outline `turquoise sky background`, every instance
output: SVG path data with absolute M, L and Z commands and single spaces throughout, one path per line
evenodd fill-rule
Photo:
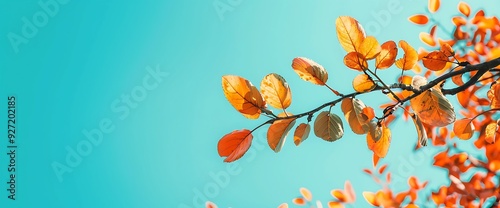
M 331 199 L 330 190 L 343 187 L 344 181 L 350 180 L 358 196 L 356 207 L 367 205 L 361 195 L 362 191 L 375 191 L 378 187 L 361 169 L 371 167 L 371 151 L 367 150 L 365 137 L 356 135 L 347 129 L 343 138 L 333 143 L 325 142 L 312 135 L 298 148 L 289 139 L 280 153 L 276 154 L 267 145 L 265 128 L 255 132 L 253 148 L 238 162 L 227 164 L 217 155 L 217 142 L 222 136 L 236 129 L 251 129 L 266 120 L 251 121 L 244 118 L 226 101 L 221 89 L 221 76 L 228 74 L 240 75 L 259 85 L 262 78 L 270 72 L 281 74 L 289 83 L 294 97 L 289 112 L 296 113 L 306 111 L 335 98 L 327 89 L 302 81 L 291 69 L 292 58 L 301 56 L 308 57 L 323 65 L 330 73 L 329 85 L 342 92 L 352 91 L 351 81 L 357 73 L 342 65 L 345 52 L 338 43 L 333 21 L 339 16 L 349 15 L 359 20 L 369 35 L 375 35 L 380 42 L 404 39 L 416 48 L 422 45 L 418 39 L 418 32 L 428 29 L 410 24 L 406 17 L 426 10 L 426 1 L 399 1 L 395 0 L 338 2 L 329 0 L 305 1 L 223 0 L 219 1 L 151 1 L 133 3 L 113 0 L 99 1 L 41 0 L 49 12 L 36 1 L 1 1 L 0 54 L 0 107 L 6 109 L 7 96 L 17 96 L 17 150 L 16 201 L 7 199 L 7 155 L 1 153 L 0 161 L 0 207 L 199 207 L 202 201 L 210 200 L 222 207 L 275 207 L 298 196 L 300 186 L 312 191 L 315 200 L 326 202 Z M 387 157 L 381 161 L 392 171 L 396 190 L 406 189 L 407 176 L 418 175 L 421 180 L 432 180 L 430 190 L 446 182 L 444 171 L 431 167 L 433 148 L 426 152 L 410 153 L 417 141 L 412 122 L 398 122 L 392 129 L 392 143 Z M 443 18 L 443 24 L 450 24 L 450 16 L 456 13 L 457 0 L 443 6 L 438 18 Z M 498 1 L 469 1 L 474 11 L 480 8 L 498 8 Z M 358 97 L 374 108 L 381 103 L 377 96 Z M 58 176 L 53 164 L 65 165 L 70 171 Z M 220 14 L 214 6 L 214 2 L 226 5 L 229 10 Z M 25 38 L 21 44 L 11 44 L 12 34 Z M 388 69 L 383 74 L 391 79 L 396 77 L 395 69 Z M 93 132 L 91 138 L 102 140 L 92 144 L 84 132 Z M 1 152 L 6 152 L 7 138 L 1 140 Z M 75 159 L 72 151 L 84 151 L 80 159 Z M 6 111 L 0 109 L 4 126 L 7 119 Z M 389 14 L 387 21 L 377 19 L 381 14 Z M 36 31 L 24 32 L 32 23 Z M 69 165 L 66 160 L 69 156 L 75 164 Z M 332 111 L 340 115 L 341 111 L 337 107 Z

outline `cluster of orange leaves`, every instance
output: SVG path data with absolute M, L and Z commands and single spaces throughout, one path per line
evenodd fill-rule
M 441 186 L 437 192 L 433 192 L 430 198 L 437 206 L 455 207 L 459 204 L 464 207 L 481 207 L 490 197 L 500 198 L 498 176 L 500 169 L 500 142 L 495 142 L 500 136 L 500 120 L 494 118 L 500 108 L 500 70 L 491 70 L 483 74 L 477 83 L 456 94 L 458 102 L 463 109 L 459 113 L 464 118 L 456 120 L 454 108 L 441 91 L 444 83 L 437 85 L 404 103 L 400 102 L 414 94 L 411 90 L 391 90 L 377 75 L 377 70 L 387 69 L 394 65 L 403 71 L 411 70 L 424 76 L 401 76 L 397 81 L 416 90 L 428 83 L 426 79 L 461 69 L 471 64 L 477 64 L 500 57 L 500 23 L 497 17 L 488 17 L 482 9 L 473 14 L 471 7 L 463 1 L 458 4 L 459 15 L 452 18 L 454 28 L 450 38 L 441 39 L 438 33 L 438 27 L 446 33 L 446 29 L 434 18 L 441 5 L 441 0 L 429 0 L 428 14 L 417 14 L 409 17 L 410 22 L 420 25 L 430 27 L 429 32 L 422 32 L 419 37 L 431 50 L 421 48 L 417 51 L 404 40 L 399 41 L 398 45 L 392 40 L 380 44 L 374 36 L 367 36 L 358 21 L 351 17 L 339 17 L 335 22 L 339 43 L 346 52 L 343 62 L 349 68 L 363 73 L 355 77 L 352 83 L 355 94 L 347 97 L 327 85 L 328 73 L 323 66 L 310 59 L 302 57 L 295 58 L 292 63 L 292 69 L 304 80 L 314 84 L 326 87 L 336 95 L 341 97 L 341 110 L 350 128 L 355 134 L 366 135 L 368 148 L 373 151 L 374 167 L 380 158 L 385 157 L 389 149 L 391 134 L 388 126 L 398 115 L 392 113 L 397 106 L 403 108 L 403 118 L 413 120 L 418 134 L 417 149 L 427 144 L 427 139 L 431 140 L 434 146 L 449 146 L 434 157 L 434 165 L 447 170 L 451 182 L 449 186 Z M 284 145 L 287 135 L 295 125 L 298 118 L 307 117 L 307 123 L 300 123 L 296 128 L 294 134 L 294 143 L 298 146 L 307 138 L 311 129 L 310 122 L 313 114 L 317 113 L 313 131 L 317 137 L 330 142 L 340 139 L 344 135 L 343 119 L 330 111 L 335 102 L 331 103 L 329 111 L 313 111 L 295 116 L 286 110 L 291 104 L 291 90 L 284 78 L 277 74 L 272 73 L 264 77 L 260 86 L 260 91 L 249 81 L 239 76 L 229 75 L 223 76 L 222 83 L 224 94 L 233 107 L 248 119 L 257 119 L 262 113 L 271 118 L 270 126 L 267 135 L 269 147 L 278 153 Z M 420 184 L 414 175 L 408 179 L 410 190 L 395 194 L 387 187 L 390 180 L 390 172 L 385 175 L 386 184 L 378 192 L 363 192 L 364 199 L 373 206 L 390 207 L 416 207 L 417 192 L 426 186 L 427 182 Z M 251 145 L 253 130 L 242 129 L 232 132 L 222 137 L 218 144 L 218 152 L 221 157 L 226 157 L 225 162 L 232 162 L 242 157 Z M 382 117 L 376 117 L 373 109 L 354 96 L 381 89 L 391 98 L 391 102 L 380 107 L 384 110 Z M 477 134 L 477 139 L 473 144 L 479 149 L 484 149 L 485 155 L 483 161 L 463 152 L 451 153 L 458 149 L 456 143 L 450 146 L 451 138 L 469 139 Z M 333 201 L 328 202 L 328 207 L 339 207 L 355 201 L 355 195 L 350 183 L 346 181 L 345 190 L 332 190 Z M 306 188 L 300 188 L 301 197 L 293 198 L 293 203 L 299 205 L 322 206 L 320 201 L 313 202 L 311 193 Z M 457 86 L 465 85 L 463 78 L 474 77 L 476 70 L 451 77 L 451 81 Z M 382 166 L 378 171 L 364 170 L 379 183 L 380 179 L 375 173 L 383 174 L 386 166 Z M 276 115 L 267 107 L 269 105 L 284 112 Z M 398 47 L 404 52 L 398 59 Z M 212 203 L 207 203 L 207 207 L 217 207 Z M 278 208 L 284 208 L 289 206 L 285 203 Z M 472 172 L 471 178 L 463 176 Z M 452 130 L 447 126 L 454 122 Z M 371 68 L 369 61 L 375 61 Z

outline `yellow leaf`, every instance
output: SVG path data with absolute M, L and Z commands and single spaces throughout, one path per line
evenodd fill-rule
M 417 62 L 418 60 L 418 55 L 417 51 L 406 42 L 407 41 L 401 40 L 399 43 L 399 45 L 402 49 L 404 52 L 404 56 L 396 61 L 395 63 L 397 67 L 403 70 L 408 70 L 412 69 Z
M 331 201 L 329 202 L 328 203 L 328 207 L 331 208 L 344 208 L 344 205 L 340 202 Z
M 327 111 L 322 111 L 317 117 L 314 124 L 314 132 L 316 136 L 323 139 L 323 140 L 332 142 L 337 140 L 341 138 L 342 137 L 344 133 L 343 126 L 341 119 L 337 115 L 330 113 Z
M 375 58 L 380 52 L 381 51 L 381 47 L 375 37 L 371 36 L 367 36 L 363 41 L 361 45 L 360 46 L 359 52 L 366 60 L 370 60 Z
M 418 137 L 418 143 L 422 146 L 427 146 L 427 134 L 425 129 L 421 121 L 420 122 L 420 118 L 413 113 L 410 114 L 410 115 L 413 120 L 414 123 L 417 131 Z
M 300 188 L 300 190 L 299 190 L 301 194 L 304 198 L 305 199 L 308 201 L 311 201 L 312 199 L 312 193 L 306 188 L 302 188 L 304 187 Z
M 241 77 L 232 75 L 226 75 L 222 77 L 222 86 L 225 96 L 232 106 L 242 114 L 246 117 L 250 119 L 256 119 L 260 116 L 261 110 L 265 108 L 266 104 L 256 87 L 252 85 L 249 81 Z
M 467 140 L 471 138 L 474 132 L 474 128 L 471 119 L 467 119 L 465 118 L 463 119 L 462 119 L 455 121 L 453 129 L 454 134 L 459 138 L 463 140 Z
M 358 52 L 360 46 L 366 36 L 364 30 L 357 20 L 351 17 L 347 16 L 342 16 L 337 18 L 335 24 L 336 26 L 337 36 L 341 46 L 348 52 Z
M 357 52 L 349 52 L 344 58 L 344 64 L 348 67 L 355 70 L 362 71 L 368 68 L 368 64 L 366 60 L 363 56 L 363 55 Z
M 440 0 L 429 0 L 428 3 L 428 8 L 431 13 L 435 13 L 440 7 Z
M 376 207 L 380 205 L 381 204 L 377 202 L 375 197 L 375 193 L 365 191 L 365 192 L 361 193 L 363 194 L 363 196 L 368 203 L 373 206 L 377 206 Z
M 418 115 L 422 122 L 433 126 L 442 127 L 452 123 L 455 121 L 455 114 L 454 109 L 452 105 L 440 91 L 435 89 L 431 89 L 426 91 L 414 98 L 410 100 L 410 104 L 415 113 Z
M 372 80 L 368 75 L 364 74 L 360 74 L 355 77 L 352 84 L 355 91 L 358 92 L 366 92 L 370 91 L 376 87 L 376 86 Z
M 381 51 L 376 58 L 376 68 L 379 69 L 384 69 L 388 68 L 393 65 L 397 56 L 398 50 L 396 45 L 394 41 L 387 41 L 381 45 Z
M 302 124 L 298 125 L 294 133 L 294 142 L 296 146 L 298 146 L 304 141 L 307 139 L 310 132 L 310 126 L 309 124 L 301 123 Z
M 279 152 L 284 144 L 286 139 L 286 137 L 291 128 L 295 125 L 296 119 L 294 118 L 289 118 L 291 119 L 287 119 L 277 120 L 270 126 L 268 131 L 267 134 L 268 143 L 271 149 L 275 151 L 275 152 Z M 289 112 L 288 115 L 292 115 Z
M 471 10 L 470 6 L 466 3 L 462 1 L 458 4 L 458 10 L 467 17 L 469 17 Z
M 489 143 L 494 143 L 496 139 L 496 136 L 500 134 L 499 130 L 498 132 L 499 127 L 497 123 L 498 122 L 492 122 L 487 125 L 485 129 L 485 141 Z
M 297 74 L 298 74 L 300 78 L 306 81 L 308 81 L 314 84 L 321 85 L 325 85 L 328 79 L 328 74 L 324 67 L 315 62 L 314 61 L 307 58 L 302 57 L 298 57 L 293 60 L 292 67 Z
M 291 95 L 291 91 L 289 86 L 283 77 L 275 73 L 271 73 L 264 78 L 261 83 L 261 93 L 267 103 L 273 107 L 280 109 L 285 109 L 289 107 L 292 99 Z

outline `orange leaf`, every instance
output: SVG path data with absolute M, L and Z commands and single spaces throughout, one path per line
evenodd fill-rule
M 474 128 L 471 119 L 464 118 L 456 121 L 455 122 L 453 129 L 454 134 L 459 138 L 463 140 L 467 140 L 471 138 L 474 132 Z
M 410 100 L 410 104 L 415 113 L 418 115 L 422 122 L 430 125 L 440 127 L 445 126 L 454 122 L 455 120 L 455 114 L 454 109 L 452 105 L 440 91 L 435 89 L 431 89 L 424 92 L 418 96 Z M 415 75 L 414 80 L 416 76 Z
M 491 103 L 490 106 L 492 109 L 495 108 L 500 108 L 500 83 L 496 83 L 492 85 L 490 89 L 487 93 L 487 96 Z
M 233 107 L 246 117 L 250 119 L 257 119 L 260 115 L 261 109 L 265 108 L 266 103 L 265 103 L 256 87 L 252 85 L 252 83 L 245 79 L 241 77 L 232 75 L 226 75 L 222 77 L 222 85 L 223 91 L 227 99 Z
M 419 25 L 423 25 L 427 24 L 429 20 L 427 16 L 422 14 L 418 14 L 411 16 L 407 19 L 410 19 L 408 20 L 415 24 Z
M 409 186 L 413 189 L 419 189 L 420 187 L 418 183 L 417 178 L 415 176 L 411 176 L 408 180 L 408 182 Z
M 406 41 L 402 40 L 399 42 L 399 46 L 403 49 L 404 53 L 404 56 L 395 62 L 397 67 L 404 70 L 408 70 L 412 69 L 417 62 L 418 60 L 418 54 L 414 48 L 409 45 Z
M 375 117 L 375 113 L 373 108 L 369 107 L 365 107 L 365 109 L 364 107 L 361 113 L 362 118 L 361 120 L 369 121 L 373 119 Z
M 361 45 L 360 44 L 359 53 L 365 58 L 363 59 L 369 60 L 373 59 L 380 53 L 381 49 L 381 47 L 375 37 L 371 36 L 367 36 L 363 41 Z
M 328 79 L 328 74 L 324 67 L 315 62 L 314 61 L 307 58 L 301 57 L 297 57 L 299 58 L 294 58 L 292 65 L 292 67 L 297 74 L 298 74 L 300 78 L 306 81 L 308 81 L 314 84 L 321 85 L 325 85 Z
M 451 46 L 447 43 L 443 43 L 441 46 L 441 52 L 443 52 L 445 56 L 450 57 L 454 56 L 455 54 L 455 53 Z
M 353 81 L 352 84 L 353 87 L 356 92 L 366 92 L 370 91 L 376 87 L 376 86 L 372 80 L 368 75 L 364 74 L 360 74 L 356 76 Z
M 251 144 L 253 137 L 250 130 L 245 129 L 241 130 L 237 130 L 223 136 L 218 143 L 217 149 L 220 156 L 223 157 L 227 157 L 223 162 L 232 162 L 237 160 L 243 156 L 249 148 Z
M 345 202 L 346 201 L 346 197 L 343 191 L 341 190 L 332 190 L 331 193 L 332 197 L 333 196 L 341 202 Z
M 489 143 L 494 143 L 496 138 L 495 137 L 498 132 L 497 132 L 499 127 L 498 126 L 497 122 L 492 122 L 487 125 L 485 129 L 485 141 Z
M 433 51 L 425 56 L 424 58 L 423 56 L 423 65 L 427 68 L 433 71 L 438 71 L 443 69 L 446 65 L 449 60 L 448 58 L 443 52 L 439 51 Z
M 309 124 L 301 123 L 302 124 L 298 125 L 295 131 L 294 136 L 294 142 L 296 146 L 298 146 L 304 141 L 307 139 L 310 132 L 310 126 Z
M 367 202 L 373 206 L 378 206 L 381 204 L 376 201 L 376 198 L 374 193 L 365 191 L 364 193 L 363 191 L 363 196 Z
M 217 205 L 212 202 L 208 201 L 205 203 L 205 207 L 208 208 L 218 208 Z
M 306 188 L 302 188 L 304 187 L 300 188 L 300 190 L 299 190 L 301 194 L 304 198 L 305 199 L 308 201 L 311 201 L 312 199 L 312 193 Z
M 407 205 L 406 204 L 405 208 L 419 208 L 419 206 L 412 203 L 411 203 Z
M 470 6 L 466 3 L 461 1 L 458 5 L 458 10 L 467 17 L 469 17 L 471 10 Z
M 350 111 L 354 109 L 353 108 L 352 98 L 344 98 L 341 103 L 341 109 L 344 114 L 345 114 Z
M 295 204 L 298 205 L 305 205 L 306 203 L 304 199 L 302 198 L 295 198 L 291 201 Z
M 379 170 L 379 174 L 383 174 L 383 173 L 387 167 L 387 165 L 382 165 L 384 166 L 381 166 Z
M 421 32 L 419 35 L 420 40 L 424 43 L 432 47 L 436 46 L 437 44 L 435 40 L 434 36 L 433 36 L 430 34 L 425 32 Z
M 295 125 L 296 120 L 295 118 L 292 118 L 288 119 L 276 120 L 269 128 L 267 134 L 267 138 L 270 148 L 276 152 L 279 152 L 283 146 L 286 140 L 286 137 L 291 128 Z
M 391 133 L 389 129 L 387 127 L 383 126 L 377 126 L 377 124 L 373 122 L 371 123 L 370 124 L 370 130 L 368 134 L 367 135 L 367 142 L 369 149 L 373 151 L 378 157 L 382 158 L 386 156 L 389 149 L 391 138 Z
M 359 48 L 361 44 L 365 38 L 364 30 L 357 20 L 351 17 L 347 16 L 342 16 L 337 18 L 335 24 L 336 26 L 337 36 L 341 46 L 348 52 L 358 52 Z
M 262 81 L 260 86 L 262 95 L 267 103 L 273 107 L 280 109 L 285 109 L 289 107 L 292 101 L 290 88 L 289 86 L 283 77 L 275 73 L 271 73 L 265 77 Z
M 368 64 L 366 60 L 363 55 L 357 52 L 349 52 L 344 58 L 344 64 L 348 67 L 355 70 L 362 71 L 368 68 Z
M 314 124 L 314 132 L 316 136 L 323 139 L 323 140 L 332 142 L 337 140 L 341 138 L 342 137 L 344 133 L 342 121 L 337 115 L 330 113 L 327 111 L 322 111 L 317 117 Z
M 337 202 L 331 201 L 332 202 L 328 202 L 328 207 L 331 208 L 344 208 L 344 206 L 341 202 Z
M 374 153 L 372 157 L 373 167 L 376 167 L 380 158 L 379 156 L 378 156 Z
M 398 51 L 396 44 L 394 41 L 387 41 L 381 45 L 381 50 L 377 57 L 376 58 L 376 68 L 379 69 L 384 69 L 388 68 L 394 64 Z
M 428 8 L 431 13 L 434 13 L 439 9 L 440 5 L 440 0 L 429 0 L 428 3 Z

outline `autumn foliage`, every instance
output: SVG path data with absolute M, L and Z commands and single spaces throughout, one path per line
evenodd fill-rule
M 440 0 L 429 0 L 427 13 L 411 15 L 408 20 L 416 25 L 428 28 L 429 32 L 420 32 L 419 37 L 425 47 L 417 50 L 404 40 L 379 40 L 365 33 L 361 24 L 354 18 L 346 16 L 337 17 L 335 24 L 338 40 L 345 53 L 343 63 L 346 67 L 359 73 L 352 81 L 353 92 L 346 94 L 341 93 L 328 84 L 328 71 L 321 65 L 310 58 L 298 57 L 291 60 L 291 68 L 301 79 L 312 84 L 328 88 L 337 98 L 306 112 L 294 114 L 286 110 L 292 103 L 291 88 L 283 76 L 273 73 L 267 75 L 260 81 L 260 91 L 247 79 L 234 75 L 222 76 L 222 86 L 224 94 L 231 105 L 247 119 L 256 119 L 263 115 L 270 119 L 251 130 L 244 129 L 231 132 L 220 139 L 217 147 L 219 155 L 225 158 L 224 162 L 232 162 L 242 157 L 251 145 L 253 131 L 269 124 L 267 135 L 269 147 L 277 153 L 282 149 L 288 134 L 293 134 L 293 142 L 298 146 L 308 138 L 311 130 L 317 138 L 333 143 L 342 138 L 346 129 L 366 138 L 367 147 L 373 154 L 374 169 L 363 171 L 383 187 L 378 192 L 363 192 L 364 199 L 371 205 L 381 207 L 417 207 L 418 193 L 428 184 L 413 176 L 408 179 L 409 190 L 395 193 L 389 188 L 391 173 L 386 171 L 387 165 L 378 166 L 380 159 L 390 154 L 391 134 L 390 126 L 397 117 L 414 124 L 416 133 L 415 148 L 439 148 L 439 152 L 434 156 L 434 166 L 447 170 L 451 183 L 440 187 L 424 199 L 438 206 L 453 207 L 483 207 L 488 200 L 491 206 L 497 206 L 500 199 L 500 141 L 500 122 L 498 118 L 500 107 L 500 69 L 496 68 L 500 63 L 500 23 L 497 17 L 489 16 L 482 10 L 475 10 L 463 1 L 457 5 L 458 14 L 452 18 L 452 32 L 446 33 L 451 28 L 444 28 L 431 14 L 438 13 L 441 6 Z M 330 207 L 342 207 L 356 200 L 354 189 L 347 180 L 344 189 L 331 190 L 332 199 L 325 203 Z M 387 100 L 385 105 L 376 107 L 367 106 L 360 98 L 366 93 L 379 93 Z M 311 192 L 305 188 L 300 188 L 300 196 L 291 201 L 297 205 L 320 206 L 318 201 L 313 201 Z M 463 140 L 474 138 L 476 148 L 484 151 L 484 155 L 474 156 L 460 149 L 460 141 L 452 138 Z M 378 74 L 383 70 L 398 75 L 398 79 L 394 81 L 382 80 Z M 460 105 L 455 107 L 449 99 L 456 99 Z M 344 115 L 338 115 L 331 109 L 338 109 Z M 405 71 L 413 71 L 416 75 L 411 76 Z M 217 207 L 212 203 L 207 203 L 207 207 Z M 271 108 L 282 112 L 276 115 Z M 289 206 L 285 203 L 278 206 L 282 208 Z M 451 35 L 445 39 L 440 34 Z

